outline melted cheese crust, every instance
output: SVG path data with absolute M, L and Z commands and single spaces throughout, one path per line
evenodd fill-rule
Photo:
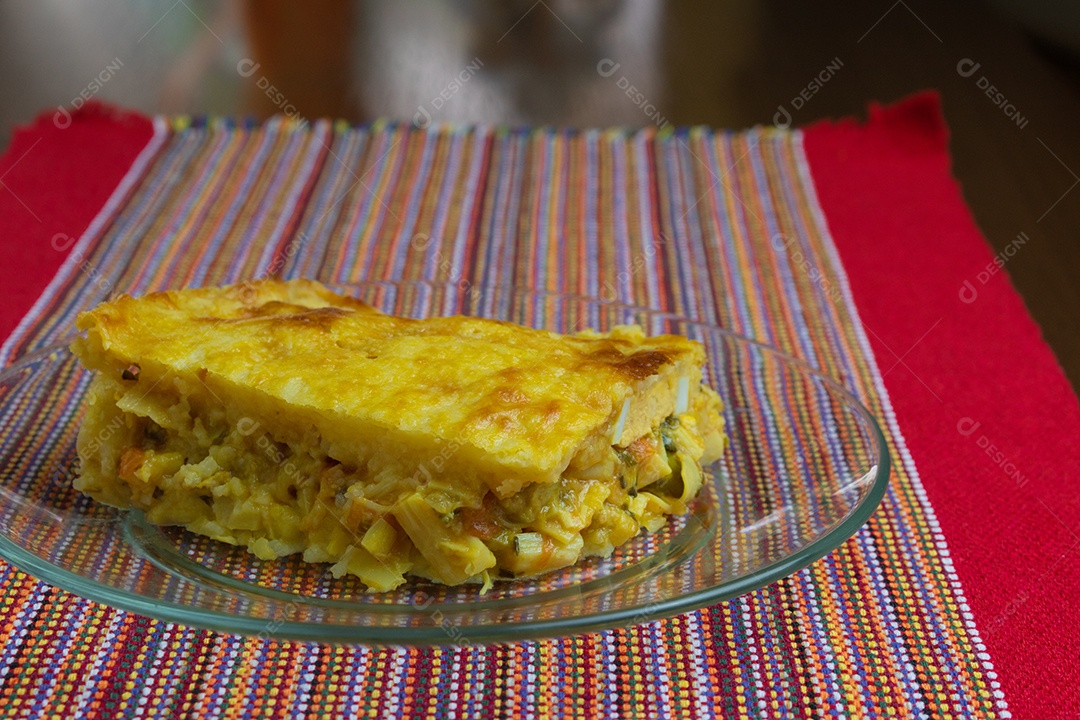
M 181 525 L 225 541 L 245 545 L 264 558 L 302 551 L 308 560 L 334 562 L 337 571 L 357 574 L 374 589 L 393 588 L 409 572 L 452 584 L 502 573 L 528 574 L 565 566 L 588 554 L 603 554 L 672 512 L 680 512 L 701 483 L 687 480 L 724 447 L 718 397 L 701 383 L 702 345 L 678 336 L 647 337 L 636 326 L 568 337 L 493 320 L 464 317 L 413 319 L 389 316 L 313 282 L 268 280 L 234 286 L 154 293 L 138 299 L 124 296 L 79 316 L 78 326 L 87 332 L 72 348 L 96 374 L 79 443 L 84 470 L 76 486 L 106 503 L 146 510 L 151 521 Z M 679 380 L 690 381 L 686 408 L 676 414 Z M 668 447 L 675 433 L 681 438 L 669 457 L 659 429 L 666 419 Z M 324 521 L 328 512 L 344 526 L 341 533 Z M 654 492 L 637 493 L 637 487 L 655 482 Z M 105 427 L 123 428 L 102 440 Z

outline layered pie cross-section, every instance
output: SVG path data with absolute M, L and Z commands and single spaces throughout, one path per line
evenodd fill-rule
M 394 589 L 412 575 L 452 585 L 534 575 L 572 564 L 587 556 L 605 556 L 638 534 L 658 529 L 670 515 L 684 513 L 703 483 L 702 467 L 720 457 L 725 444 L 720 398 L 702 382 L 705 349 L 698 343 L 675 335 L 647 336 L 637 325 L 563 335 L 500 321 L 461 316 L 412 319 L 388 315 L 312 281 L 268 281 L 120 297 L 80 315 L 73 352 L 94 374 L 77 445 L 81 463 L 76 488 L 109 506 L 140 509 L 153 524 L 172 525 L 246 548 L 264 560 L 299 552 L 309 562 L 331 563 L 334 575 L 353 574 L 376 592 Z

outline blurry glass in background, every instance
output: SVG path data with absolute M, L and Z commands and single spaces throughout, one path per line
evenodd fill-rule
M 0 107 L 0 132 L 6 135 L 14 124 L 26 122 L 45 107 L 73 108 L 93 98 L 152 113 L 267 117 L 278 112 L 306 118 L 335 117 L 357 122 L 382 117 L 402 119 L 430 116 L 430 121 L 578 125 L 642 125 L 651 122 L 642 112 L 647 104 L 656 115 L 663 102 L 660 43 L 663 21 L 662 6 L 649 0 L 439 0 L 399 2 L 392 0 L 179 0 L 175 3 L 122 0 L 9 0 L 0 5 L 0 81 L 5 102 Z M 736 0 L 725 11 L 736 19 L 749 0 Z M 613 76 L 597 72 L 600 61 L 619 69 Z

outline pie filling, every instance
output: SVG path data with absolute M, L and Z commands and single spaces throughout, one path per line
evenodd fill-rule
M 404 582 L 407 573 L 453 584 L 529 576 L 568 566 L 587 556 L 605 556 L 638 533 L 658 530 L 669 515 L 683 513 L 702 485 L 702 464 L 720 456 L 724 443 L 717 394 L 703 385 L 681 413 L 670 415 L 650 431 L 625 446 L 611 445 L 611 434 L 599 435 L 582 446 L 556 482 L 534 483 L 503 497 L 481 480 L 456 478 L 450 483 L 440 471 L 461 448 L 451 439 L 423 458 L 382 463 L 376 456 L 343 462 L 333 456 L 333 447 L 314 431 L 283 438 L 264 422 L 214 398 L 205 386 L 165 374 L 151 378 L 134 365 L 118 374 L 98 373 L 91 384 L 86 416 L 80 431 L 79 448 L 82 470 L 75 487 L 105 504 L 141 509 L 152 524 L 177 525 L 220 541 L 242 546 L 264 560 L 301 552 L 305 561 L 331 563 L 334 576 L 355 575 L 373 590 L 391 590 Z

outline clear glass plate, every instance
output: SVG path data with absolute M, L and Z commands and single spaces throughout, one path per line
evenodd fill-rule
M 416 580 L 389 594 L 366 593 L 357 580 L 332 578 L 326 565 L 304 563 L 294 556 L 266 562 L 240 549 L 175 528 L 152 527 L 138 512 L 124 512 L 92 502 L 72 489 L 76 458 L 75 440 L 89 377 L 62 343 L 30 354 L 0 374 L 0 555 L 29 574 L 90 599 L 160 619 L 222 631 L 288 639 L 385 644 L 446 644 L 522 640 L 623 626 L 690 611 L 758 588 L 791 574 L 836 548 L 865 522 L 883 497 L 889 475 L 889 457 L 879 426 L 852 394 L 793 357 L 711 325 L 597 299 L 465 284 L 371 283 L 337 289 L 391 313 L 416 317 L 465 313 L 565 332 L 638 322 L 651 334 L 678 333 L 703 342 L 708 352 L 707 380 L 723 397 L 730 445 L 722 460 L 707 468 L 708 481 L 688 515 L 673 519 L 658 532 L 635 538 L 612 554 L 533 579 L 499 582 L 484 596 L 477 586 L 444 587 Z

